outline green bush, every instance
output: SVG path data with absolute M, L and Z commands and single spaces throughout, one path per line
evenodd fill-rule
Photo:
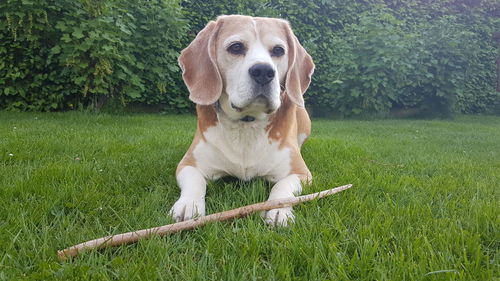
M 109 103 L 121 106 L 130 102 L 161 106 L 165 110 L 183 111 L 192 109 L 176 60 L 179 53 L 209 21 L 222 14 L 242 14 L 285 18 L 290 21 L 295 32 L 316 63 L 316 71 L 306 98 L 307 103 L 317 115 L 355 116 L 360 115 L 388 115 L 391 111 L 408 110 L 426 116 L 456 113 L 500 113 L 500 94 L 495 91 L 495 58 L 499 53 L 490 35 L 500 26 L 499 10 L 495 0 L 398 1 L 394 0 L 349 1 L 331 0 L 312 1 L 306 0 L 248 0 L 194 1 L 160 0 L 142 1 L 120 0 L 83 0 L 77 1 L 59 0 L 7 0 L 0 4 L 0 108 L 23 110 L 60 110 L 76 108 L 98 107 Z
M 363 114 L 387 114 L 390 110 L 405 109 L 413 109 L 422 115 L 447 115 L 453 112 L 470 113 L 490 112 L 494 110 L 491 106 L 500 96 L 494 92 L 495 67 L 494 62 L 496 51 L 490 37 L 495 23 L 492 17 L 483 17 L 487 8 L 457 12 L 453 9 L 454 3 L 447 3 L 452 7 L 447 9 L 445 5 L 436 6 L 431 9 L 426 5 L 395 8 L 385 3 L 371 4 L 370 9 L 354 8 L 348 19 L 331 27 L 331 33 L 320 23 L 321 36 L 309 48 L 318 66 L 310 92 L 309 102 L 320 112 L 334 112 L 340 115 L 349 116 Z M 330 4 L 320 8 L 327 14 L 332 14 L 342 3 L 327 2 Z M 420 6 L 431 10 L 421 9 L 419 14 L 413 14 Z M 311 37 L 314 29 L 309 29 L 306 36 Z
M 390 14 L 382 11 L 366 11 L 359 13 L 359 21 L 355 23 L 346 23 L 342 30 L 333 34 L 328 45 L 332 46 L 333 53 L 325 59 L 326 63 L 324 72 L 320 71 L 318 77 L 319 82 L 318 93 L 311 99 L 316 106 L 336 109 L 341 115 L 351 115 L 380 113 L 385 114 L 392 108 L 392 101 L 398 97 L 399 89 L 408 82 L 407 71 L 409 66 L 406 60 L 409 51 L 407 37 L 401 29 L 402 23 Z
M 499 23 L 496 7 L 492 0 L 475 3 L 464 1 L 443 1 L 431 4 L 424 1 L 365 1 L 347 2 L 338 0 L 322 1 L 297 0 L 293 1 L 276 0 L 272 1 L 222 1 L 209 0 L 205 1 L 183 1 L 183 7 L 191 24 L 191 39 L 210 20 L 221 14 L 242 14 L 288 18 L 301 42 L 314 58 L 316 69 L 306 100 L 316 114 L 349 116 L 362 115 L 386 115 L 392 110 L 411 110 L 425 116 L 438 115 L 447 115 L 454 112 L 469 113 L 483 113 L 498 110 L 499 94 L 494 91 L 495 66 L 494 59 L 497 51 L 491 39 L 491 32 Z
M 118 103 L 139 102 L 153 104 L 161 104 L 170 109 L 183 109 L 189 105 L 184 98 L 185 90 L 182 85 L 176 60 L 186 28 L 179 2 L 156 0 L 147 1 L 107 0 L 103 1 L 91 0 L 72 1 L 66 0 L 40 0 L 36 1 L 20 0 L 10 0 L 1 2 L 0 36 L 0 108 L 23 110 L 59 110 L 89 107 L 99 107 L 111 100 Z

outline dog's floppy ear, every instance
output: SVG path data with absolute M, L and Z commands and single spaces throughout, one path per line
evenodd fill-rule
M 289 50 L 288 53 L 288 70 L 285 83 L 285 88 L 288 95 L 291 100 L 300 107 L 304 107 L 304 103 L 303 94 L 307 89 L 311 81 L 311 77 L 314 71 L 315 66 L 310 55 L 306 51 L 299 42 L 295 35 L 293 33 L 288 22 L 285 22 L 285 29 L 287 36 L 287 42 Z
M 215 53 L 215 47 L 217 35 L 219 28 L 219 21 L 210 21 L 204 29 L 200 31 L 190 45 L 182 51 L 178 61 L 181 68 L 184 81 L 190 93 L 189 98 L 194 102 L 201 105 L 207 105 L 215 103 L 220 97 L 222 90 L 222 79 L 216 64 Z

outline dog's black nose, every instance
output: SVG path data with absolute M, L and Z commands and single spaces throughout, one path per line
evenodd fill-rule
M 260 85 L 264 85 L 272 81 L 275 75 L 275 72 L 271 66 L 272 65 L 266 64 L 255 64 L 249 69 L 249 73 L 250 75 L 253 79 L 255 81 Z

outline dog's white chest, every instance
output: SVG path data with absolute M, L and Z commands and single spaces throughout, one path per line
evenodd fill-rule
M 197 167 L 207 178 L 216 179 L 227 175 L 234 176 L 243 180 L 248 180 L 258 177 L 263 177 L 271 181 L 277 181 L 287 176 L 290 171 L 290 150 L 286 148 L 279 149 L 279 142 L 271 142 L 265 129 L 264 121 L 256 121 L 254 122 L 220 122 L 216 126 L 208 128 L 204 133 L 204 136 L 207 141 L 200 141 L 193 151 Z

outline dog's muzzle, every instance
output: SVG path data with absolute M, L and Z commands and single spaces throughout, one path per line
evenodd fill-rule
M 277 110 L 278 105 L 274 105 L 270 100 L 268 96 L 269 95 L 260 94 L 262 95 L 259 95 L 255 98 L 247 105 L 243 107 L 236 106 L 235 104 L 231 103 L 231 107 L 235 110 L 239 112 L 243 112 L 249 110 L 255 110 L 260 108 L 259 112 L 260 111 L 269 114 Z
M 269 114 L 277 110 L 280 104 L 279 98 L 275 97 L 272 89 L 273 83 L 270 83 L 275 79 L 276 73 L 272 65 L 264 63 L 258 63 L 249 68 L 248 72 L 253 82 L 252 89 L 252 96 L 247 99 L 245 103 L 239 104 L 231 103 L 231 107 L 238 112 L 245 112 L 249 111 L 258 112 L 263 112 Z

